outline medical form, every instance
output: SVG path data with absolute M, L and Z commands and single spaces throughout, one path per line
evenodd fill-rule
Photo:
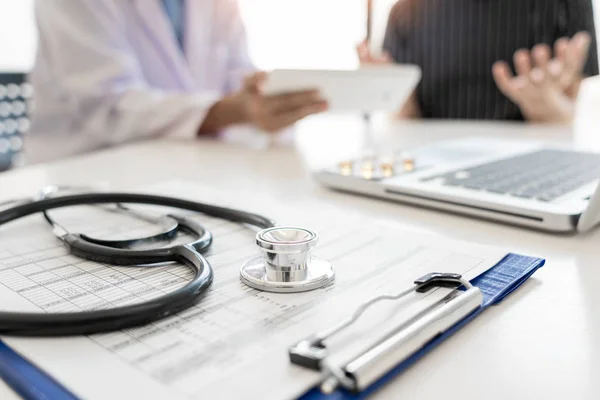
M 79 397 L 92 400 L 109 398 L 180 399 L 235 398 L 294 399 L 319 382 L 319 374 L 290 365 L 287 349 L 295 342 L 343 317 L 363 301 L 377 294 L 398 292 L 421 276 L 433 271 L 458 273 L 473 278 L 498 263 L 508 253 L 503 250 L 469 244 L 402 230 L 393 226 L 335 210 L 288 208 L 258 195 L 227 195 L 203 186 L 182 182 L 169 182 L 143 191 L 194 199 L 265 214 L 280 223 L 305 226 L 318 232 L 321 238 L 314 253 L 332 262 L 336 269 L 336 281 L 325 288 L 300 294 L 282 294 L 261 292 L 243 285 L 239 279 L 239 266 L 259 252 L 254 243 L 256 231 L 244 226 L 203 216 L 194 216 L 214 233 L 214 245 L 206 255 L 215 270 L 215 280 L 207 296 L 195 306 L 173 317 L 145 326 L 107 334 L 55 339 L 1 338 L 8 345 L 49 374 Z M 39 215 L 5 227 L 0 231 L 0 311 L 60 312 L 116 306 L 147 300 L 183 286 L 193 271 L 182 265 L 167 265 L 137 268 L 109 266 L 82 260 L 68 254 L 54 238 Z M 73 231 L 81 230 L 101 236 L 142 232 L 149 227 L 138 221 L 124 224 L 121 216 L 86 207 L 86 213 L 79 210 L 58 211 Z M 449 292 L 438 290 L 422 298 L 415 297 L 408 307 L 387 309 L 367 318 L 371 322 L 399 321 L 443 298 Z M 362 338 L 372 329 L 353 334 Z

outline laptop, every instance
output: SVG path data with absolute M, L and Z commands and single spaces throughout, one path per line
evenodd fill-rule
M 468 138 L 442 142 L 412 150 L 410 156 L 402 152 L 385 156 L 371 156 L 350 160 L 343 160 L 330 167 L 315 172 L 316 181 L 331 189 L 425 207 L 553 232 L 584 232 L 593 228 L 600 220 L 600 188 L 596 194 L 600 173 L 600 154 L 538 143 L 489 138 Z

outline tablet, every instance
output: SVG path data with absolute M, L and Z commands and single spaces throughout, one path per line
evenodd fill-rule
M 265 94 L 271 95 L 302 90 L 318 89 L 328 102 L 330 111 L 359 111 L 363 112 L 378 111 L 398 111 L 406 101 L 421 79 L 421 69 L 414 65 L 387 65 L 383 66 L 370 66 L 352 70 L 297 70 L 281 69 L 270 72 L 265 83 L 264 90 Z

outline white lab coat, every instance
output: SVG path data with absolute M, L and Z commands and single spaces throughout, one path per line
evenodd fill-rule
M 34 88 L 32 132 L 25 149 L 29 161 L 36 162 L 140 139 L 164 136 L 194 138 L 208 109 L 223 95 L 236 89 L 245 75 L 254 70 L 247 52 L 246 37 L 236 0 L 187 0 L 186 13 L 185 52 L 181 52 L 171 25 L 160 0 L 36 0 L 36 14 L 39 30 L 39 46 L 36 63 L 30 78 Z

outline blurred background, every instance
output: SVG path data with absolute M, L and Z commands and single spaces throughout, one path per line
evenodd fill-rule
M 264 69 L 283 67 L 310 68 L 322 67 L 335 68 L 351 68 L 358 63 L 355 52 L 355 45 L 366 35 L 367 0 L 239 0 L 248 31 L 251 54 L 258 67 Z M 27 71 L 33 66 L 36 45 L 36 35 L 33 11 L 33 0 L 0 0 L 0 71 Z M 395 0 L 374 0 L 374 25 L 373 40 L 375 45 L 382 40 L 388 13 Z M 310 21 L 310 29 L 307 29 L 307 21 Z
M 247 29 L 250 53 L 257 67 L 266 70 L 278 68 L 332 68 L 336 69 L 353 68 L 359 65 L 354 46 L 366 37 L 367 0 L 238 0 Z M 0 77 L 13 81 L 20 79 L 18 75 L 5 73 L 15 73 L 23 75 L 34 65 L 37 37 L 33 7 L 34 0 L 0 0 Z M 25 133 L 29 125 L 26 115 L 16 115 L 8 109 L 4 110 L 0 101 L 0 172 L 11 165 L 16 166 L 23 164 L 19 154 L 22 144 L 19 132 Z M 373 25 L 371 40 L 374 49 L 380 49 L 389 12 L 397 0 L 373 0 Z M 594 0 L 596 27 L 600 25 L 600 0 Z M 585 118 L 578 118 L 576 126 L 596 126 L 595 120 L 590 122 Z M 11 101 L 19 102 L 26 100 L 15 97 Z M 588 102 L 591 109 L 598 105 L 594 102 Z M 596 115 L 596 111 L 592 110 L 588 115 Z M 0 78 L 0 88 L 4 85 Z M 597 90 L 600 97 L 600 86 Z
M 313 68 L 321 67 L 336 68 L 352 68 L 357 62 L 354 45 L 366 36 L 366 28 L 367 0 L 239 0 L 248 31 L 251 54 L 257 66 L 263 69 L 271 69 L 280 67 Z M 25 71 L 30 69 L 33 64 L 36 45 L 36 35 L 33 11 L 33 0 L 0 0 L 0 71 Z M 373 43 L 375 48 L 381 43 L 389 10 L 397 0 L 374 0 Z M 597 27 L 600 20 L 600 0 L 594 0 Z M 307 29 L 307 21 L 310 21 L 310 29 Z
M 338 69 L 353 68 L 359 65 L 354 46 L 366 37 L 367 0 L 238 0 L 247 31 L 251 56 L 256 66 L 264 70 L 279 68 L 325 68 Z M 14 83 L 24 86 L 25 75 L 34 66 L 37 36 L 34 12 L 34 0 L 0 0 L 0 92 L 9 87 L 16 93 L 19 89 Z M 28 130 L 29 122 L 26 112 L 15 114 L 12 105 L 24 103 L 27 99 L 18 94 L 9 97 L 6 92 L 0 95 L 0 123 L 0 172 L 12 166 L 23 165 L 22 148 L 22 135 Z M 373 5 L 373 26 L 371 40 L 375 49 L 379 48 L 382 42 L 389 12 L 396 0 L 374 0 Z M 310 29 L 306 28 L 310 20 Z

